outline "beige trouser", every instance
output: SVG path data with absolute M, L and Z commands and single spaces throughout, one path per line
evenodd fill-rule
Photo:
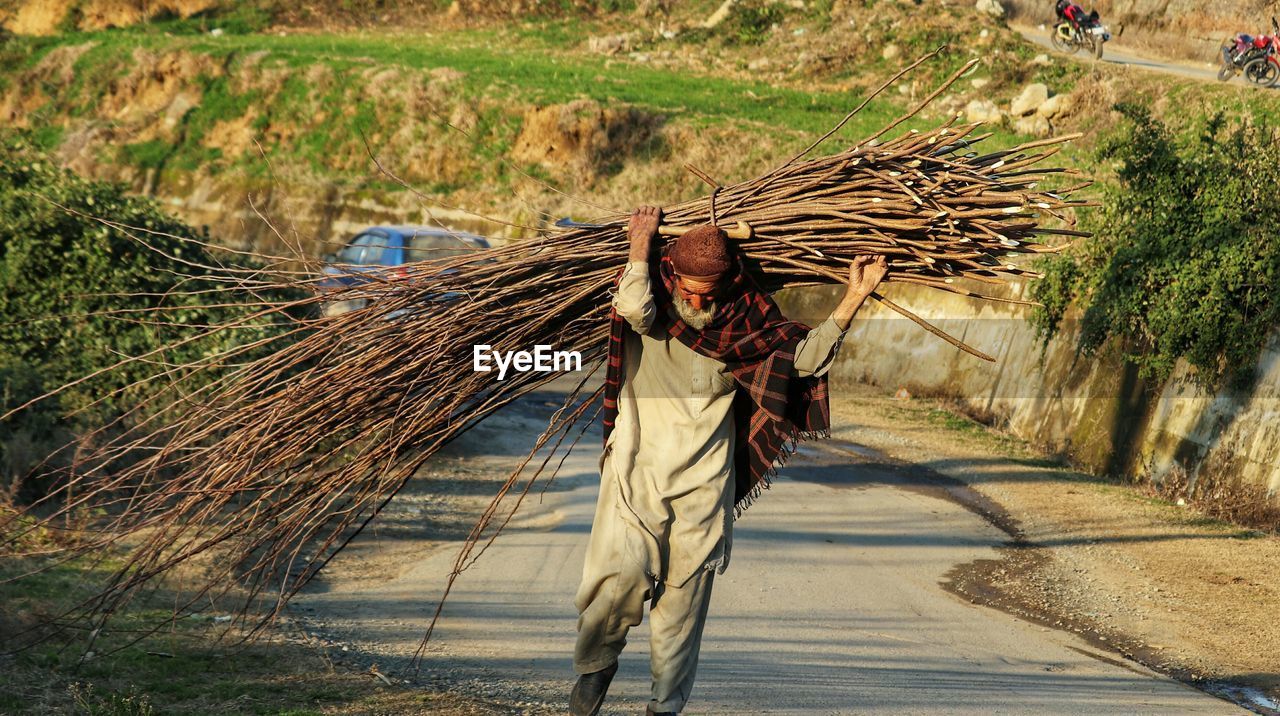
M 595 519 L 585 561 L 583 579 L 575 600 L 579 615 L 574 661 L 575 672 L 585 674 L 601 670 L 615 663 L 624 647 L 629 629 L 641 622 L 646 601 L 653 600 L 650 612 L 652 692 L 650 706 L 654 712 L 681 712 L 690 696 L 695 676 L 701 638 L 710 599 L 713 571 L 701 570 L 680 587 L 655 582 L 625 550 L 626 530 L 634 529 L 619 518 L 609 497 L 603 495 Z

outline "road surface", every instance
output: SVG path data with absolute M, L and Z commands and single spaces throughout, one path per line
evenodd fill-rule
M 1005 613 L 967 603 L 941 586 L 949 569 L 974 560 L 995 558 L 1008 536 L 963 506 L 904 487 L 900 477 L 868 460 L 855 460 L 829 445 L 807 447 L 737 525 L 731 568 L 715 582 L 696 689 L 687 713 L 728 714 L 1170 714 L 1243 714 L 1237 707 L 1094 648 L 1072 635 L 1030 624 Z M 531 713 L 561 713 L 573 678 L 570 665 L 576 617 L 572 604 L 596 497 L 596 443 L 588 435 L 587 446 L 570 457 L 551 491 L 527 507 L 493 548 L 458 581 L 416 680 L 520 704 Z M 455 558 L 456 542 L 409 557 L 386 537 L 385 549 L 399 549 L 384 575 L 329 579 L 296 602 L 309 623 L 352 659 L 377 663 L 382 673 L 410 674 L 404 669 L 429 621 L 439 589 Z M 474 470 L 501 470 L 519 459 L 509 441 L 530 442 L 540 422 L 528 414 L 497 417 L 468 437 L 473 454 L 466 464 Z M 634 629 L 604 713 L 638 714 L 648 697 L 647 628 Z M 376 534 L 356 551 L 366 557 L 381 549 Z

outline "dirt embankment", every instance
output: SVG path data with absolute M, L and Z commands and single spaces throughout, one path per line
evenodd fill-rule
M 590 100 L 534 105 L 474 94 L 463 88 L 466 72 L 447 67 L 421 69 L 371 64 L 291 66 L 285 57 L 267 51 L 212 53 L 182 49 L 121 51 L 90 43 L 53 48 L 29 69 L 15 74 L 0 96 L 0 115 L 10 126 L 35 131 L 55 131 L 54 153 L 63 165 L 82 175 L 127 183 L 138 191 L 171 199 L 178 214 L 191 223 L 209 225 L 224 242 L 271 250 L 274 232 L 246 206 L 246 196 L 257 195 L 257 209 L 320 241 L 349 223 L 414 221 L 423 210 L 419 199 L 404 192 L 368 192 L 363 185 L 393 185 L 401 178 L 420 190 L 447 197 L 445 205 L 464 206 L 492 215 L 521 217 L 531 204 L 550 214 L 569 211 L 557 205 L 565 199 L 530 177 L 511 178 L 508 166 L 537 167 L 547 176 L 572 177 L 573 190 L 631 194 L 656 171 L 675 174 L 661 148 L 690 141 L 689 128 L 667 126 L 663 115 L 630 106 L 607 107 Z M 451 216 L 454 224 L 492 234 L 493 225 L 466 226 L 466 217 Z M 522 181 L 533 190 L 514 197 L 507 181 Z M 372 165 L 370 149 L 378 155 L 395 180 Z M 722 171 L 726 163 L 709 153 L 699 159 Z M 81 77 L 89 64 L 101 82 Z M 648 162 L 627 161 L 641 151 L 651 156 Z
M 304 3 L 284 3 L 271 0 L 12 0 L 0 8 L 0 27 L 19 35 L 50 36 L 68 30 L 94 31 L 110 28 L 125 28 L 159 19 L 204 16 L 215 22 L 231 17 L 292 27 L 326 27 L 381 26 L 393 28 L 418 27 L 436 27 L 441 21 L 463 22 L 576 14 L 590 16 L 613 10 L 610 3 L 593 0 L 511 0 L 502 3 L 474 0 L 404 0 L 397 2 L 382 0 L 322 0 Z M 668 3 L 640 2 L 642 14 L 646 7 Z
M 1126 27 L 1189 33 L 1212 32 L 1236 26 L 1249 27 L 1266 21 L 1275 5 L 1264 0 L 1219 0 L 1209 3 L 1198 0 L 1098 0 L 1090 3 L 1081 3 L 1089 9 L 1095 9 L 1108 20 Z M 1005 0 L 1005 5 L 1018 16 L 1029 19 L 1039 16 L 1052 17 L 1052 4 L 1047 2 L 1034 2 L 1030 0 Z
M 162 16 L 175 16 L 184 18 L 210 10 L 219 4 L 219 0 L 25 0 L 17 3 L 6 11 L 0 9 L 0 24 L 15 34 L 43 36 L 55 35 L 68 28 L 90 31 L 116 27 L 127 27 Z

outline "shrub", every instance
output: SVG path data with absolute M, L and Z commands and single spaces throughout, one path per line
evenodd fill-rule
M 238 342 L 268 337 L 277 329 L 263 321 L 243 330 L 214 334 L 172 349 L 160 350 L 206 325 L 223 323 L 249 309 L 238 306 L 205 307 L 209 304 L 228 303 L 228 294 L 200 295 L 217 285 L 209 279 L 214 258 L 198 244 L 209 237 L 162 213 L 152 200 L 128 196 L 120 186 L 81 179 L 56 167 L 22 138 L 0 139 L 0 339 L 0 409 L 5 413 L 52 389 L 84 379 L 49 401 L 32 406 L 0 422 L 0 456 L 9 484 L 70 436 L 110 423 L 147 399 L 156 388 L 136 383 L 166 370 L 168 364 L 186 364 L 217 353 Z M 154 361 L 134 362 L 103 372 L 125 357 L 154 353 Z M 145 236 L 148 249 L 121 226 L 138 227 L 158 233 Z M 138 309 L 170 308 L 163 314 L 139 314 Z
M 1179 139 L 1143 107 L 1119 105 L 1127 124 L 1099 148 L 1099 160 L 1118 162 L 1117 183 L 1105 191 L 1103 207 L 1086 222 L 1096 236 L 1073 251 L 1046 261 L 1046 279 L 1034 285 L 1033 296 L 1045 304 L 1035 319 L 1046 339 L 1057 330 L 1071 303 L 1082 308 L 1081 347 L 1089 354 L 1113 337 L 1144 377 L 1165 380 L 1181 358 L 1190 364 L 1200 385 L 1243 387 L 1252 381 L 1257 357 L 1280 318 L 1280 237 L 1275 230 L 1280 212 L 1274 197 L 1280 170 L 1272 154 L 1276 132 L 1264 123 L 1244 122 L 1229 129 L 1220 117 L 1200 121 L 1190 138 Z
M 62 426 L 56 407 L 46 403 L 38 403 L 20 411 L 8 420 L 0 424 L 0 503 L 6 493 L 26 502 L 39 494 L 38 485 L 28 483 L 26 492 L 22 490 L 24 477 L 48 458 L 55 467 L 67 458 L 64 454 L 56 454 L 71 436 Z M 7 413 L 43 395 L 47 389 L 37 368 L 10 354 L 0 351 L 0 413 Z
M 786 19 L 786 9 L 780 3 L 749 0 L 736 7 L 724 27 L 725 36 L 732 42 L 749 45 L 761 44 L 769 35 L 775 24 L 781 24 Z

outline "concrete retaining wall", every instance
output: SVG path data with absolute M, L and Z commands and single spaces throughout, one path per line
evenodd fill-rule
M 1211 469 L 1216 479 L 1236 478 L 1268 485 L 1273 492 L 1280 491 L 1280 337 L 1276 333 L 1257 363 L 1259 379 L 1250 393 L 1207 393 L 1190 382 L 1185 365 L 1164 385 L 1144 381 L 1112 351 L 1089 357 L 1077 351 L 1078 327 L 1069 320 L 1063 331 L 1045 346 L 1025 319 L 1029 309 L 1015 305 L 983 302 L 897 284 L 889 289 L 888 297 L 997 360 L 993 364 L 968 355 L 878 304 L 866 307 L 856 322 L 833 369 L 833 377 L 957 399 L 974 411 L 1006 422 L 1015 434 L 1067 456 L 1094 472 L 1129 476 L 1150 470 L 1159 475 L 1178 465 L 1194 476 Z M 811 323 L 825 317 L 843 289 L 832 287 L 787 291 L 778 300 L 787 314 Z M 1014 284 L 1005 295 L 1019 299 L 1026 287 Z

